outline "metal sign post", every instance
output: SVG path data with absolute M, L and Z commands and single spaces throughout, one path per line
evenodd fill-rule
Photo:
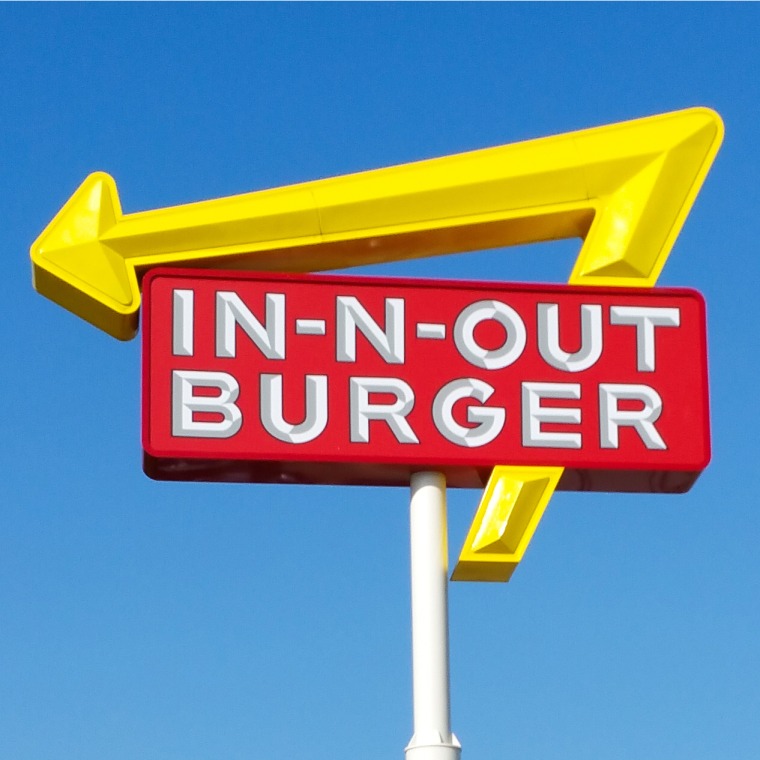
M 461 747 L 450 726 L 450 697 L 448 629 L 448 558 L 446 502 L 446 482 L 443 474 L 435 472 L 418 472 L 411 476 L 410 527 L 414 732 L 406 750 L 406 760 L 460 760 Z

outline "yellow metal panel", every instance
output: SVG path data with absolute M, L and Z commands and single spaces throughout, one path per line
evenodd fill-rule
M 466 539 L 457 564 L 452 575 L 452 580 L 469 581 L 507 581 L 522 558 L 563 471 L 562 467 L 519 467 L 503 466 L 494 468 Z

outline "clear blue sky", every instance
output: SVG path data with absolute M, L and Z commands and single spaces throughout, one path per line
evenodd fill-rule
M 469 759 L 755 760 L 760 754 L 760 590 L 757 405 L 758 245 L 760 78 L 760 5 L 680 4 L 355 5 L 47 4 L 0 6 L 0 204 L 2 255 L 0 343 L 3 347 L 0 506 L 0 758 L 11 760 L 383 760 L 400 757 L 411 734 L 408 495 L 405 490 L 152 483 L 141 473 L 139 341 L 118 343 L 36 294 L 31 287 L 28 247 L 85 176 L 98 168 L 114 175 L 127 213 L 527 139 L 695 105 L 715 107 L 726 121 L 726 141 L 659 282 L 703 290 L 708 303 L 714 461 L 687 496 L 557 494 L 510 585 L 451 585 L 452 724 Z M 573 242 L 374 269 L 385 274 L 564 281 L 578 245 Z M 479 497 L 476 491 L 458 491 L 449 497 L 451 555 L 458 551 Z

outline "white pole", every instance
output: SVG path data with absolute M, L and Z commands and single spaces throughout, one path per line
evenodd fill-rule
M 460 760 L 461 747 L 450 727 L 448 622 L 448 560 L 446 506 L 446 482 L 443 474 L 435 472 L 420 472 L 412 475 L 410 513 L 413 681 L 414 733 L 406 749 L 406 760 Z

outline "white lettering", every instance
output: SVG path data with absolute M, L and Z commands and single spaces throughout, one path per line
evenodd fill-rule
M 404 300 L 397 298 L 385 298 L 385 330 L 381 328 L 357 299 L 352 296 L 338 296 L 336 306 L 337 362 L 356 362 L 356 333 L 357 329 L 364 335 L 373 347 L 388 364 L 403 364 L 405 355 L 404 334 Z
M 223 372 L 184 371 L 176 370 L 172 374 L 172 435 L 179 437 L 218 438 L 230 438 L 240 430 L 242 423 L 242 413 L 235 403 L 239 394 L 239 385 L 233 376 Z M 222 419 L 215 421 L 202 421 L 194 419 L 194 413 L 210 413 L 221 415 Z M 195 395 L 195 388 L 215 388 L 218 392 L 217 396 Z
M 473 378 L 456 379 L 442 387 L 434 399 L 432 411 L 435 425 L 439 432 L 448 440 L 457 445 L 470 448 L 484 445 L 494 440 L 502 430 L 506 420 L 506 411 L 502 408 L 479 408 L 471 406 L 467 408 L 467 420 L 475 427 L 466 427 L 456 422 L 453 416 L 453 407 L 457 401 L 468 398 L 474 398 L 483 405 L 494 392 L 494 388 L 483 381 Z
M 173 356 L 193 356 L 194 348 L 194 291 L 181 289 L 173 290 L 172 310 Z
M 676 308 L 645 307 L 639 306 L 612 306 L 610 310 L 610 323 L 614 325 L 632 325 L 636 327 L 637 337 L 637 370 L 644 372 L 653 372 L 655 368 L 655 327 L 664 326 L 680 326 L 680 309 Z
M 543 407 L 541 403 L 543 399 L 581 399 L 581 385 L 576 383 L 555 383 L 523 382 L 522 387 L 522 441 L 524 446 L 532 447 L 581 449 L 581 433 L 574 432 L 545 431 L 541 429 L 542 423 L 567 424 L 581 424 L 581 409 L 573 407 Z
M 493 300 L 483 300 L 472 304 L 464 309 L 459 315 L 454 325 L 454 338 L 457 349 L 464 359 L 474 366 L 491 370 L 504 368 L 515 362 L 521 356 L 526 344 L 526 328 L 518 313 L 506 304 Z M 496 349 L 484 349 L 475 341 L 474 332 L 479 323 L 490 319 L 494 320 L 503 326 L 507 334 L 506 339 L 502 346 Z
M 308 442 L 316 438 L 324 431 L 328 420 L 328 377 L 323 375 L 305 375 L 305 414 L 303 422 L 299 424 L 292 424 L 285 421 L 283 415 L 283 376 L 278 374 L 262 374 L 260 380 L 260 414 L 262 425 L 274 438 L 287 443 L 299 444 Z
M 285 360 L 285 294 L 265 294 L 266 326 L 262 325 L 236 293 L 221 291 L 216 293 L 216 357 L 234 358 L 236 354 L 236 326 L 240 326 L 267 359 Z
M 593 366 L 601 356 L 603 344 L 602 335 L 602 308 L 598 305 L 581 305 L 581 344 L 579 350 L 572 354 L 562 350 L 559 344 L 559 306 L 555 304 L 539 303 L 537 309 L 538 341 L 539 351 L 542 357 L 550 366 L 569 372 L 580 372 Z
M 365 377 L 351 377 L 350 382 L 350 438 L 352 442 L 369 443 L 369 420 L 382 420 L 387 424 L 400 443 L 420 443 L 406 418 L 414 406 L 414 394 L 412 389 L 405 381 L 395 378 Z M 370 403 L 369 398 L 370 393 L 391 394 L 397 399 L 389 404 Z
M 645 385 L 601 383 L 599 388 L 600 442 L 602 448 L 619 449 L 618 428 L 622 426 L 633 427 L 647 448 L 651 450 L 665 450 L 667 446 L 654 425 L 661 415 L 663 407 L 661 398 L 655 390 Z M 639 401 L 643 404 L 641 410 L 622 410 L 618 408 L 618 400 L 630 400 Z

